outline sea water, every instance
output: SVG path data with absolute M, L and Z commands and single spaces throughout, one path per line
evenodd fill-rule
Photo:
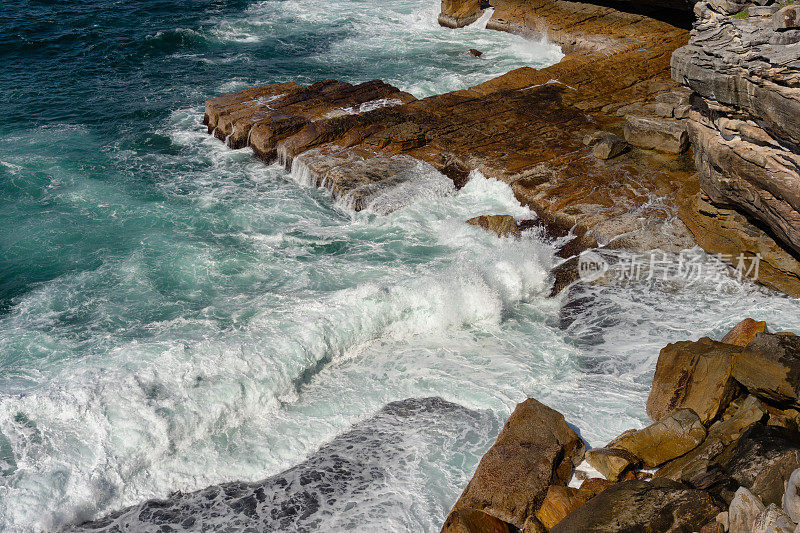
M 568 297 L 549 298 L 554 244 L 532 231 L 519 240 L 499 239 L 463 222 L 473 216 L 498 213 L 534 218 L 505 185 L 476 173 L 461 191 L 444 188 L 409 196 L 398 210 L 354 212 L 279 166 L 267 166 L 207 135 L 201 123 L 203 99 L 249 86 L 280 81 L 312 82 L 330 77 L 355 82 L 381 78 L 420 97 L 471 86 L 520 66 L 544 67 L 561 59 L 557 47 L 483 29 L 487 18 L 456 32 L 436 25 L 437 2 L 180 0 L 5 0 L 0 8 L 0 112 L 0 498 L 0 531 L 46 531 L 69 528 L 154 498 L 167 498 L 185 514 L 184 530 L 257 526 L 260 530 L 436 531 L 515 404 L 531 395 L 562 412 L 591 445 L 600 445 L 623 430 L 647 424 L 644 405 L 658 352 L 667 342 L 708 335 L 717 338 L 744 316 L 767 320 L 773 329 L 797 329 L 799 302 L 732 278 L 660 284 L 639 283 L 590 286 Z M 137 530 L 154 530 L 157 519 L 130 511 L 115 519 Z M 699 262 L 726 273 L 718 260 L 692 249 Z M 215 519 L 200 512 L 211 501 L 227 510 Z M 254 504 L 231 506 L 223 493 Z

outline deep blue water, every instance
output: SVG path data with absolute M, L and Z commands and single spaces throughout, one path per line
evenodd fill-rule
M 505 185 L 477 176 L 463 190 L 422 200 L 386 216 L 348 211 L 320 191 L 302 187 L 284 169 L 259 163 L 246 151 L 231 151 L 206 134 L 201 124 L 204 99 L 257 84 L 337 78 L 353 82 L 382 78 L 420 97 L 473 85 L 520 65 L 544 66 L 561 58 L 556 47 L 474 27 L 453 32 L 436 26 L 437 2 L 406 0 L 390 4 L 364 0 L 170 1 L 4 1 L 0 7 L 0 374 L 0 531 L 40 531 L 73 525 L 152 498 L 233 481 L 257 482 L 303 462 L 301 470 L 328 463 L 313 452 L 355 427 L 398 427 L 381 408 L 393 401 L 438 396 L 465 407 L 426 411 L 412 426 L 426 438 L 374 438 L 352 453 L 382 471 L 379 477 L 358 480 L 369 490 L 354 491 L 339 479 L 340 492 L 307 521 L 322 531 L 347 528 L 346 514 L 397 531 L 436 531 L 514 403 L 532 394 L 563 411 L 590 442 L 598 443 L 644 421 L 644 403 L 657 350 L 668 341 L 720 334 L 744 314 L 767 320 L 776 327 L 790 327 L 798 315 L 797 301 L 731 282 L 659 291 L 605 288 L 567 330 L 560 327 L 561 300 L 548 299 L 552 245 L 533 234 L 518 242 L 500 241 L 463 222 L 473 215 L 500 212 L 531 218 Z M 480 61 L 467 53 L 469 47 L 485 51 Z

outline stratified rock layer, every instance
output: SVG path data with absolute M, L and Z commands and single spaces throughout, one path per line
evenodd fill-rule
M 676 51 L 672 57 L 673 78 L 696 92 L 689 118 L 689 137 L 694 150 L 702 194 L 681 215 L 699 244 L 709 251 L 727 255 L 723 258 L 732 263 L 742 254 L 752 257 L 760 253 L 765 263 L 763 283 L 800 296 L 800 150 L 800 54 L 797 48 L 800 36 L 782 14 L 772 15 L 778 5 L 752 9 L 752 16 L 729 16 L 745 6 L 742 2 L 713 0 L 695 5 L 698 19 L 688 45 Z M 739 219 L 726 213 L 724 209 L 732 209 L 744 216 Z M 706 201 L 712 208 L 703 209 Z
M 355 85 L 329 80 L 306 87 L 284 84 L 251 89 L 209 100 L 205 109 L 209 132 L 236 148 L 249 145 L 260 158 L 292 166 L 295 177 L 310 185 L 325 186 L 353 208 L 387 212 L 399 204 L 383 197 L 399 184 L 415 190 L 423 189 L 408 182 L 411 157 L 437 187 L 435 194 L 447 193 L 439 178 L 446 175 L 457 188 L 464 184 L 472 169 L 510 184 L 519 200 L 537 212 L 548 227 L 574 232 L 587 242 L 604 244 L 614 239 L 637 250 L 658 247 L 677 250 L 693 245 L 687 230 L 677 218 L 677 194 L 694 172 L 689 155 L 672 156 L 636 149 L 620 154 L 618 148 L 607 152 L 608 160 L 598 159 L 582 141 L 586 134 L 600 129 L 621 135 L 626 113 L 632 105 L 639 113 L 654 109 L 656 96 L 680 89 L 670 77 L 669 54 L 687 41 L 688 31 L 645 16 L 577 2 L 534 0 L 497 3 L 490 27 L 538 35 L 543 28 L 567 51 L 582 51 L 567 55 L 560 63 L 544 69 L 521 68 L 470 89 L 415 100 L 413 96 L 378 81 Z M 476 6 L 468 2 L 454 3 L 445 9 L 468 11 Z

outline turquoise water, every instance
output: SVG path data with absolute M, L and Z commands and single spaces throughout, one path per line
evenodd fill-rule
M 351 528 L 344 516 L 359 516 L 359 526 L 402 531 L 436 531 L 513 405 L 530 394 L 561 410 L 591 444 L 600 444 L 623 430 L 645 424 L 644 404 L 658 349 L 668 342 L 708 334 L 717 337 L 745 315 L 767 320 L 777 329 L 792 329 L 800 315 L 797 301 L 730 280 L 664 287 L 594 287 L 566 322 L 563 299 L 548 299 L 553 245 L 534 233 L 517 242 L 500 240 L 462 222 L 471 216 L 500 212 L 531 219 L 506 186 L 477 174 L 464 189 L 419 200 L 387 216 L 353 212 L 332 202 L 325 192 L 305 187 L 281 167 L 262 165 L 246 151 L 231 151 L 206 134 L 201 123 L 204 98 L 256 84 L 336 78 L 356 82 L 380 77 L 420 97 L 476 84 L 520 65 L 544 66 L 562 57 L 555 47 L 476 27 L 455 31 L 438 28 L 434 3 L 418 0 L 395 3 L 296 1 L 13 1 L 0 6 L 0 85 L 3 128 L 0 147 L 0 531 L 37 531 L 64 528 L 146 500 L 237 480 L 257 482 L 303 462 L 325 444 L 370 421 L 389 401 L 439 396 L 466 409 L 425 415 L 398 444 L 393 438 L 365 440 L 359 454 L 378 458 L 385 471 L 364 492 L 347 491 L 314 511 L 312 526 L 323 532 Z M 481 60 L 467 54 L 469 47 L 483 50 Z

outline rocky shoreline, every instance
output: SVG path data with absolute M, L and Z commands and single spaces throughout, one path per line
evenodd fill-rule
M 575 236 L 558 254 L 565 260 L 554 272 L 555 293 L 577 280 L 576 258 L 591 248 L 678 251 L 697 244 L 735 267 L 758 261 L 757 282 L 794 296 L 800 293 L 800 5 L 728 0 L 603 5 L 559 0 L 497 0 L 487 28 L 551 40 L 567 54 L 560 63 L 540 70 L 521 68 L 475 87 L 419 100 L 377 80 L 357 85 L 328 80 L 305 87 L 283 83 L 229 94 L 207 101 L 205 119 L 209 132 L 234 148 L 250 147 L 261 160 L 282 162 L 303 182 L 329 189 L 334 197 L 353 208 L 388 213 L 413 197 L 464 185 L 474 171 L 509 184 L 519 201 L 537 213 L 537 221 L 519 221 L 494 213 L 468 221 L 500 235 L 518 235 L 527 225 L 537 224 L 554 237 Z M 518 405 L 443 525 L 446 532 L 614 532 L 618 531 L 791 532 L 800 520 L 800 373 L 800 340 L 790 333 L 768 333 L 765 324 L 747 319 L 718 343 L 707 338 L 668 345 L 661 351 L 647 407 L 653 425 L 624 433 L 600 449 L 585 450 L 583 440 L 560 414 L 531 398 Z M 476 21 L 488 6 L 478 0 L 443 0 L 439 23 L 454 29 Z
M 800 358 L 800 338 L 791 333 L 769 333 L 764 322 L 745 319 L 718 342 L 707 338 L 670 344 L 661 350 L 646 410 L 655 423 L 640 430 L 628 430 L 601 448 L 585 450 L 580 436 L 560 414 L 531 398 L 518 405 L 446 520 L 442 532 L 634 532 L 673 532 L 792 533 L 800 520 L 800 440 L 800 380 L 797 375 Z

